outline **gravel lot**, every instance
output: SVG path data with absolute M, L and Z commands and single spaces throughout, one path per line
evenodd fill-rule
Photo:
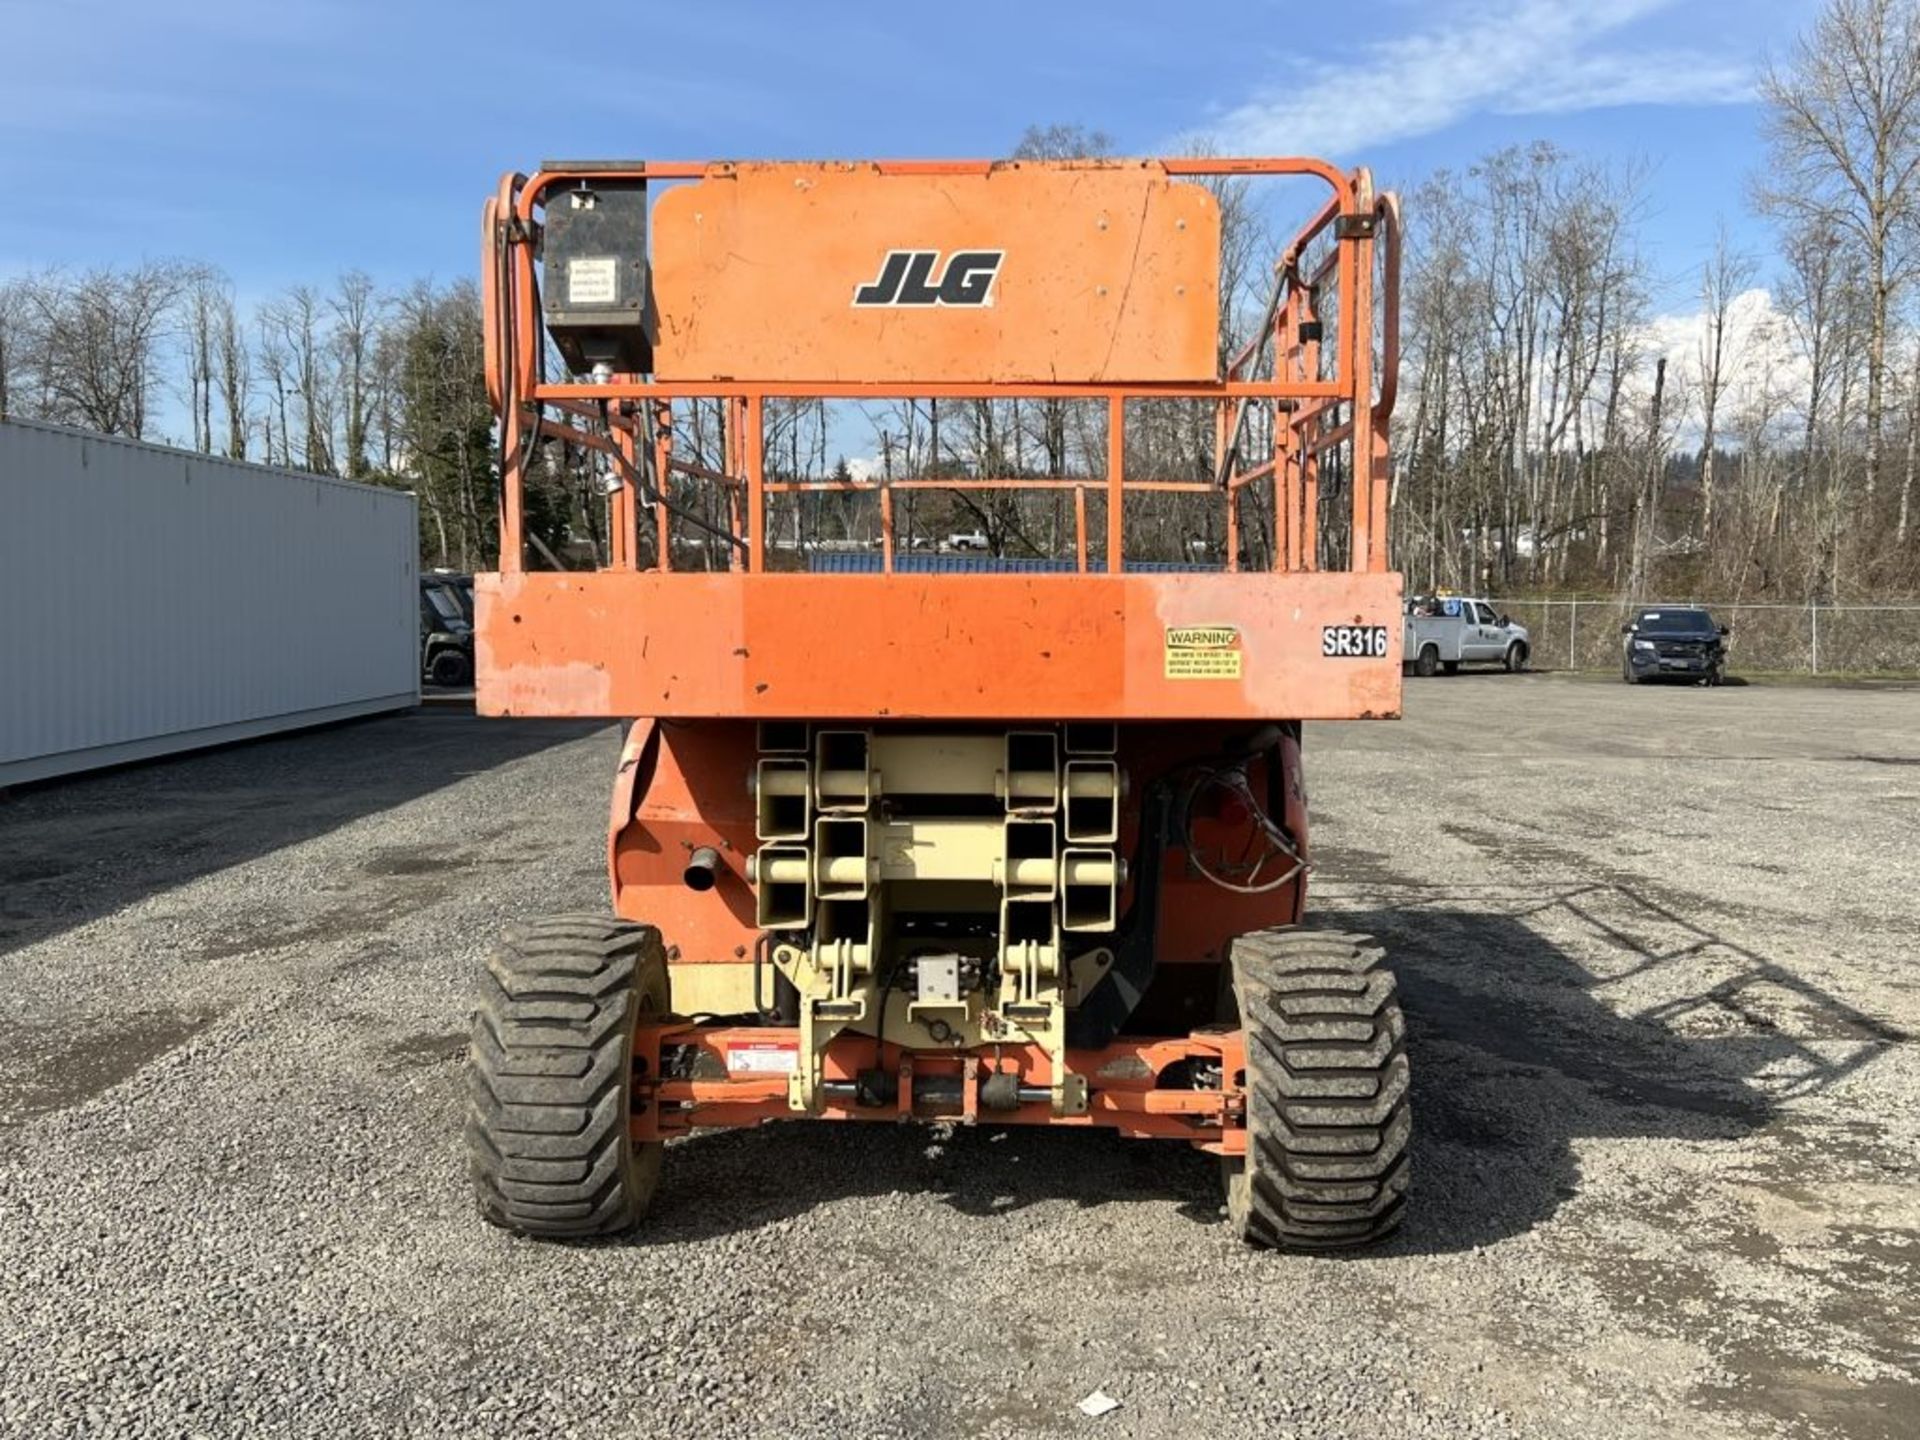
M 804 1125 L 710 1134 L 674 1146 L 653 1225 L 630 1243 L 544 1247 L 490 1232 L 470 1211 L 458 1132 L 467 989 L 489 939 L 507 917 L 604 903 L 600 831 L 617 732 L 426 711 L 48 787 L 0 801 L 0 1431 L 10 1435 L 711 1435 L 1914 1436 L 1920 1409 L 1920 691 L 1638 689 L 1546 676 L 1410 680 L 1407 722 L 1311 729 L 1320 916 L 1381 932 L 1396 949 L 1415 1039 L 1418 1174 L 1404 1234 L 1364 1259 L 1246 1254 L 1220 1224 L 1210 1165 L 1195 1153 L 1092 1135 Z M 1092 1421 L 1073 1406 L 1098 1386 L 1123 1407 Z

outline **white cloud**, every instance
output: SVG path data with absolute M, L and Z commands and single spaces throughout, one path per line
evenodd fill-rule
M 1766 288 L 1753 288 L 1736 295 L 1729 304 L 1722 363 L 1724 393 L 1719 408 L 1723 445 L 1738 445 L 1738 436 L 1731 433 L 1748 416 L 1761 412 L 1780 422 L 1806 394 L 1811 368 L 1788 320 Z M 1655 315 L 1644 328 L 1641 339 L 1649 362 L 1640 368 L 1641 391 L 1651 384 L 1652 360 L 1664 356 L 1668 363 L 1668 390 L 1687 407 L 1678 440 L 1683 444 L 1699 444 L 1701 427 L 1700 405 L 1710 320 L 1704 309 Z
M 1675 0 L 1524 0 L 1516 6 L 1476 3 L 1458 8 L 1430 29 L 1370 45 L 1344 63 L 1316 67 L 1230 111 L 1212 128 L 1228 152 L 1349 156 L 1374 146 L 1436 132 L 1476 113 L 1543 114 L 1630 105 L 1735 103 L 1750 98 L 1751 67 L 1730 57 L 1688 51 L 1648 49 L 1618 41 L 1616 31 L 1672 5 Z

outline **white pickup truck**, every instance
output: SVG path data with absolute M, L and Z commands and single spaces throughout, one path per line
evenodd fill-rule
M 1530 654 L 1530 633 L 1483 599 L 1447 595 L 1413 597 L 1406 605 L 1403 660 L 1419 676 L 1431 676 L 1438 670 L 1454 674 L 1462 664 L 1495 663 L 1514 673 L 1526 669 Z

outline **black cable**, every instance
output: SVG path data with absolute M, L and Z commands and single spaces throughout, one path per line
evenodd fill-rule
M 896 983 L 899 969 L 905 958 L 903 953 L 896 953 L 890 960 L 885 979 L 880 982 L 880 1000 L 876 1020 L 875 1050 L 872 1068 L 877 1071 L 883 1069 L 884 1035 L 887 1011 L 892 991 Z
M 1286 831 L 1275 823 L 1252 789 L 1246 770 L 1252 756 L 1277 745 L 1282 729 L 1268 725 L 1245 739 L 1238 748 L 1248 752 L 1231 765 L 1193 765 L 1194 777 L 1183 792 L 1179 824 L 1190 864 L 1205 880 L 1230 893 L 1254 895 L 1272 893 L 1299 876 L 1305 865 Z M 1283 853 L 1294 862 L 1291 868 L 1265 884 L 1242 884 L 1208 867 L 1195 840 L 1196 802 L 1205 788 L 1216 785 L 1238 798 L 1248 810 L 1257 836 L 1264 838 L 1267 846 L 1248 877 L 1256 876 L 1272 856 Z

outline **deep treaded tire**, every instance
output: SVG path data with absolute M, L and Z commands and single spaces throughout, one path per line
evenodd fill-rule
M 487 962 L 474 1015 L 469 1057 L 466 1135 L 477 1202 L 485 1220 L 523 1234 L 556 1237 L 599 1235 L 628 1230 L 642 1218 L 658 1182 L 662 1146 L 629 1139 L 634 1027 L 640 1018 L 666 1015 L 670 1007 L 668 972 L 657 929 L 596 915 L 566 915 L 511 926 Z
M 430 665 L 428 677 L 431 683 L 445 687 L 454 687 L 469 684 L 473 678 L 473 669 L 471 660 L 459 650 L 443 649 L 434 655 Z
M 1249 1244 L 1293 1249 L 1325 1249 L 1365 1245 L 1393 1231 L 1401 1217 L 1408 1185 L 1411 1121 L 1404 1019 L 1383 950 L 1366 936 L 1300 929 L 1275 929 L 1241 936 L 1231 949 L 1235 994 L 1247 1046 L 1248 1148 L 1246 1159 L 1223 1164 L 1231 1222 Z

